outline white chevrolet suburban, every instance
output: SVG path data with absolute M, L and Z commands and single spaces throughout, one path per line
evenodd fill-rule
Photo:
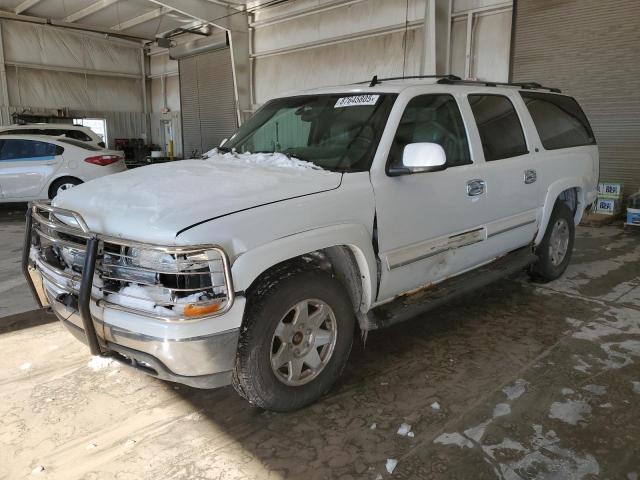
M 429 78 L 377 79 L 365 83 L 314 90 L 269 101 L 222 146 L 200 159 L 150 166 L 95 180 L 59 194 L 52 203 L 33 203 L 28 211 L 23 266 L 32 291 L 94 355 L 111 355 L 158 378 L 206 389 L 229 384 L 254 405 L 277 411 L 288 411 L 307 405 L 326 393 L 346 365 L 355 331 L 362 334 L 408 318 L 498 278 L 526 269 L 540 282 L 559 278 L 570 261 L 576 224 L 596 196 L 599 162 L 595 138 L 583 111 L 573 98 L 537 84 L 504 84 L 464 81 L 452 76 Z

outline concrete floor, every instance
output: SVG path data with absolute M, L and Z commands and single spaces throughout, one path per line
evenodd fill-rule
M 563 279 L 543 286 L 529 283 L 525 276 L 501 281 L 451 305 L 387 330 L 370 333 L 365 346 L 358 342 L 342 379 L 324 400 L 293 414 L 273 414 L 250 407 L 229 388 L 205 392 L 159 381 L 115 363 L 101 365 L 91 361 L 86 348 L 71 337 L 60 325 L 35 312 L 7 318 L 0 339 L 3 366 L 0 372 L 0 479 L 34 478 L 104 480 L 151 479 L 244 479 L 315 478 L 366 479 L 386 478 L 425 479 L 637 479 L 640 472 L 640 232 L 623 232 L 620 227 L 580 228 L 573 262 Z M 396 433 L 401 423 L 411 424 L 412 437 Z M 391 476 L 386 471 L 387 458 L 398 462 Z
M 32 310 L 37 306 L 31 295 L 21 271 L 21 260 L 22 244 L 24 237 L 24 231 L 26 204 L 0 204 L 0 318 Z

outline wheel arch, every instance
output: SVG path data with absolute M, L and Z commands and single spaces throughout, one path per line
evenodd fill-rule
M 65 179 L 77 180 L 81 183 L 84 183 L 84 180 L 82 178 L 64 173 L 49 179 L 48 186 L 47 185 L 46 190 L 48 198 L 52 198 L 53 188 L 54 184 L 59 181 Z
M 564 179 L 555 182 L 549 187 L 546 194 L 541 216 L 540 227 L 534 240 L 535 246 L 539 245 L 543 238 L 556 201 L 560 200 L 566 203 L 571 208 L 574 218 L 574 224 L 578 225 L 581 220 L 586 207 L 585 190 L 582 182 L 576 179 Z
M 338 225 L 313 230 L 282 238 L 261 246 L 242 254 L 233 262 L 232 273 L 235 290 L 249 292 L 255 289 L 262 282 L 277 275 L 284 275 L 288 272 L 306 268 L 321 268 L 330 271 L 344 285 L 348 292 L 359 320 L 370 307 L 376 294 L 377 282 L 377 266 L 370 235 L 362 225 Z

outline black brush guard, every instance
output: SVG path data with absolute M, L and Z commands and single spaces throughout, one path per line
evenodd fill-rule
M 101 355 L 103 352 L 100 346 L 90 310 L 90 303 L 93 279 L 100 240 L 96 236 L 92 236 L 86 240 L 86 250 L 78 299 L 78 308 L 89 348 L 92 355 Z M 29 259 L 32 242 L 33 212 L 33 206 L 29 204 L 26 216 L 26 224 L 22 258 L 22 271 L 27 281 L 27 283 L 39 307 L 43 308 L 38 292 L 29 271 Z

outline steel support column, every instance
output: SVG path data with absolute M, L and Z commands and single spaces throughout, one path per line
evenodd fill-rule
M 425 75 L 432 74 L 450 74 L 450 52 L 451 20 L 452 0 L 426 0 L 425 6 L 423 52 L 421 64 L 421 73 Z

